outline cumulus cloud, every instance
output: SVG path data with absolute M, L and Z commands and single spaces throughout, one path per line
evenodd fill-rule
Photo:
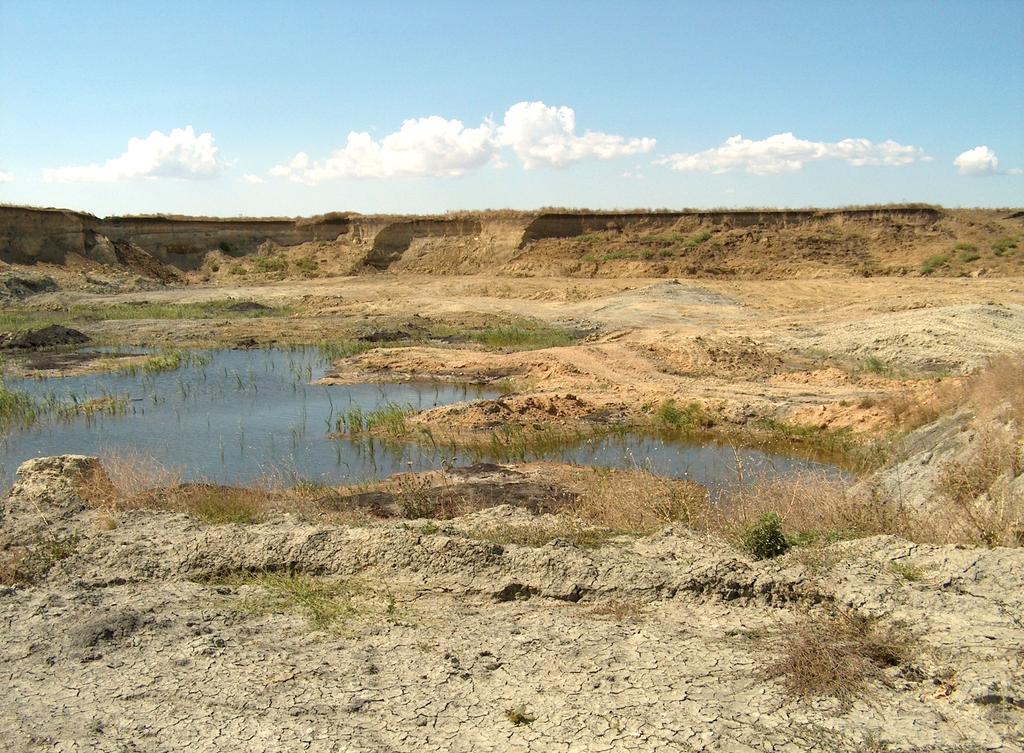
M 251 184 L 261 184 L 265 182 L 264 178 L 260 176 L 253 174 L 243 174 L 243 180 Z
M 511 148 L 526 169 L 541 167 L 563 167 L 584 159 L 605 160 L 652 151 L 656 143 L 653 138 L 632 138 L 587 130 L 581 135 L 576 135 L 576 117 L 573 108 L 548 106 L 541 101 L 516 103 L 506 111 L 503 124 L 498 130 L 497 136 L 500 144 Z
M 584 159 L 606 159 L 649 151 L 656 145 L 654 139 L 634 139 L 598 132 L 586 131 L 581 135 L 576 134 L 575 113 L 570 107 L 550 107 L 541 102 L 520 102 L 507 109 L 500 127 L 487 118 L 477 127 L 467 127 L 460 121 L 434 116 L 406 120 L 398 131 L 376 140 L 367 132 L 349 132 L 345 145 L 321 161 L 314 161 L 305 152 L 299 152 L 289 162 L 276 165 L 268 171 L 270 176 L 312 183 L 341 178 L 460 177 L 489 164 L 499 170 L 509 165 L 502 157 L 503 148 L 510 148 L 525 168 L 562 167 Z
M 158 131 L 154 131 L 144 138 L 131 138 L 124 153 L 99 165 L 72 166 L 43 170 L 43 180 L 54 182 L 108 182 L 139 179 L 174 178 L 200 178 L 216 176 L 225 165 L 218 157 L 218 151 L 211 132 L 196 134 L 190 124 L 184 128 L 172 129 L 169 134 Z
M 725 173 L 734 170 L 743 170 L 756 175 L 767 175 L 798 171 L 808 162 L 833 159 L 842 160 L 853 166 L 877 165 L 898 166 L 931 159 L 921 148 L 902 144 L 889 140 L 876 143 L 864 138 L 846 139 L 836 142 L 817 142 L 796 138 L 792 132 L 773 135 L 761 140 L 751 140 L 739 135 L 729 138 L 719 147 L 695 153 L 676 153 L 655 162 L 679 171 Z
M 953 164 L 958 167 L 960 175 L 971 176 L 978 176 L 1000 174 L 1009 174 L 1014 175 L 1023 174 L 1021 169 L 1011 169 L 1004 171 L 998 170 L 999 161 L 995 151 L 986 146 L 982 145 L 965 151 L 960 154 L 953 160 Z
M 11 182 L 15 180 L 15 176 L 13 172 L 8 171 L 0 169 L 0 183 Z
M 431 176 L 457 177 L 485 165 L 495 154 L 492 124 L 486 121 L 477 128 L 466 128 L 460 120 L 450 120 L 437 116 L 405 120 L 400 130 L 377 141 L 365 132 L 349 132 L 345 145 L 321 162 L 311 160 L 307 154 L 300 152 L 288 163 L 272 167 L 269 175 L 313 183 L 340 178 L 381 178 Z

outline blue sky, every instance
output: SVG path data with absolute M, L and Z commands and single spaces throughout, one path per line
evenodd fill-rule
M 1024 2 L 980 2 L 419 2 L 40 2 L 0 0 L 0 201 L 77 208 L 101 214 L 163 211 L 210 214 L 308 214 L 331 210 L 429 212 L 468 208 L 561 206 L 620 207 L 798 206 L 919 200 L 961 207 L 1024 205 Z

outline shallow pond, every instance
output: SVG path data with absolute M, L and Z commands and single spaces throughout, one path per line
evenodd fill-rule
M 302 479 L 332 484 L 352 483 L 387 477 L 396 472 L 431 469 L 497 458 L 413 444 L 329 438 L 338 418 L 355 407 L 365 412 L 394 403 L 421 409 L 496 395 L 492 390 L 438 383 L 390 383 L 324 386 L 309 383 L 323 375 L 325 366 L 317 349 L 206 350 L 177 370 L 158 373 L 108 373 L 46 379 L 6 379 L 8 388 L 28 392 L 40 400 L 77 401 L 113 396 L 128 398 L 124 412 L 59 421 L 46 419 L 31 428 L 12 430 L 0 439 L 0 489 L 8 486 L 19 463 L 33 457 L 70 453 L 151 458 L 164 467 L 179 469 L 184 478 L 241 484 L 268 477 L 288 483 Z M 661 474 L 688 477 L 713 487 L 736 481 L 738 465 L 747 479 L 808 469 L 836 470 L 827 464 L 754 450 L 672 439 L 627 435 L 584 440 L 527 455 L 525 459 L 543 459 L 610 467 L 644 467 Z

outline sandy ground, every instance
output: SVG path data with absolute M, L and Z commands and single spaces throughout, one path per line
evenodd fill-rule
M 529 394 L 571 394 L 584 400 L 585 409 L 642 412 L 667 399 L 698 402 L 731 421 L 763 416 L 834 428 L 874 431 L 888 429 L 888 418 L 872 399 L 888 392 L 931 390 L 926 376 L 968 372 L 996 354 L 1024 351 L 1024 280 L 1017 278 L 984 279 L 862 278 L 823 280 L 751 281 L 450 277 L 381 274 L 244 286 L 188 287 L 110 295 L 63 292 L 35 296 L 32 306 L 143 301 L 178 304 L 231 297 L 293 307 L 292 316 L 249 319 L 95 322 L 83 328 L 94 337 L 140 345 L 166 344 L 213 345 L 255 341 L 263 345 L 343 339 L 378 330 L 401 329 L 418 319 L 459 326 L 501 318 L 529 318 L 588 334 L 577 345 L 517 353 L 493 352 L 454 343 L 379 349 L 336 363 L 334 380 L 434 378 L 491 381 L 509 376 L 518 391 Z M 861 366 L 873 360 L 888 371 L 872 375 Z

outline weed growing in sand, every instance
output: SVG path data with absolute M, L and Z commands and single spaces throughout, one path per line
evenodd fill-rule
M 849 612 L 836 611 L 829 614 L 810 616 L 794 626 L 785 626 L 774 639 L 780 656 L 764 669 L 766 678 L 780 678 L 789 697 L 807 701 L 822 696 L 832 697 L 847 705 L 867 693 L 872 683 L 884 679 L 885 670 L 909 663 L 916 651 L 915 638 L 900 624 L 886 624 L 882 619 Z
M 889 566 L 889 571 L 902 580 L 908 582 L 918 582 L 924 579 L 927 573 L 927 569 L 922 567 L 916 566 L 910 563 L 900 562 L 892 562 Z
M 505 713 L 508 720 L 515 726 L 528 725 L 536 720 L 536 716 L 530 713 L 524 703 L 512 708 L 506 709 Z
M 360 601 L 374 593 L 363 582 L 354 579 L 344 580 L 332 580 L 317 578 L 302 574 L 288 574 L 272 572 L 255 575 L 228 581 L 230 585 L 255 587 L 259 593 L 243 598 L 241 606 L 244 611 L 266 614 L 281 613 L 294 614 L 304 617 L 311 626 L 320 629 L 330 629 L 339 627 L 362 612 Z
M 313 276 L 318 272 L 319 266 L 318 262 L 313 257 L 302 257 L 293 261 L 293 265 L 296 270 L 305 277 L 309 277 Z

